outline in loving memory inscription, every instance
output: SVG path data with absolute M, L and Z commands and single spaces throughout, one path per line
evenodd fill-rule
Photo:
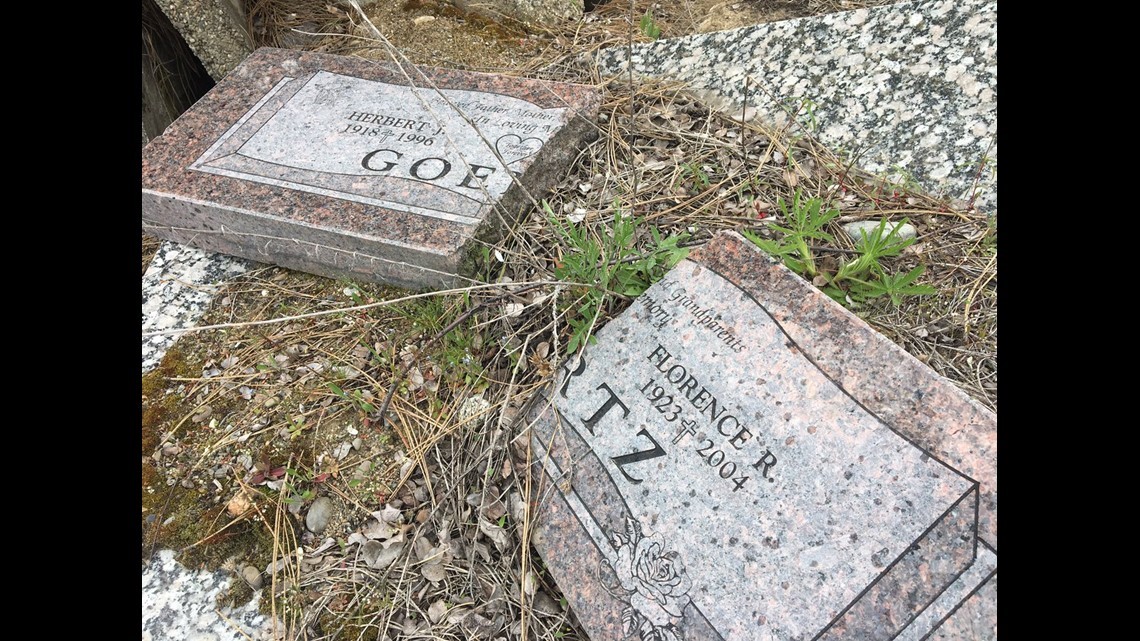
M 775 640 L 827 638 L 889 638 L 903 628 L 974 560 L 978 484 L 907 441 L 820 371 L 758 302 L 704 265 L 685 260 L 604 329 L 582 358 L 568 360 L 556 385 L 532 407 L 533 445 L 549 486 L 538 538 L 539 549 L 593 638 Z

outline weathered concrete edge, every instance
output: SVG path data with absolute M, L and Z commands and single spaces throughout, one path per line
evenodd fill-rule
M 188 206 L 189 199 L 144 188 L 142 192 L 143 212 L 167 209 L 166 221 L 179 221 L 178 226 L 143 217 L 143 229 L 164 239 L 209 251 L 270 263 L 336 280 L 352 277 L 365 281 L 391 284 L 414 290 L 424 289 L 425 283 L 401 272 L 406 271 L 423 274 L 434 285 L 444 288 L 460 285 L 462 281 L 455 273 L 460 261 L 460 253 L 439 253 L 374 237 L 367 237 L 265 214 L 196 200 L 193 209 Z M 344 257 L 343 271 L 337 271 L 314 259 L 323 250 Z M 260 250 L 264 257 L 251 256 L 240 239 L 257 237 L 266 243 Z M 380 257 L 382 247 L 394 252 L 398 259 Z M 356 247 L 346 248 L 345 239 L 355 240 Z M 270 252 L 269 245 L 273 243 L 277 244 Z

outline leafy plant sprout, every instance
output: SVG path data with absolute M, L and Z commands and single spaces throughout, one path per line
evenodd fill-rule
M 822 271 L 816 255 L 821 250 L 810 241 L 825 241 L 834 243 L 834 238 L 823 229 L 840 214 L 836 209 L 823 210 L 821 198 L 804 198 L 800 190 L 796 190 L 790 210 L 782 197 L 776 202 L 787 226 L 772 224 L 771 228 L 783 234 L 779 239 L 766 239 L 746 229 L 743 234 L 763 250 L 781 261 L 790 269 L 810 280 L 831 298 L 847 306 L 856 306 L 885 295 L 897 306 L 905 296 L 927 295 L 937 293 L 931 286 L 915 284 L 926 268 L 922 264 L 905 273 L 889 273 L 879 261 L 884 258 L 899 256 L 902 250 L 914 243 L 914 238 L 901 239 L 899 232 L 906 219 L 893 225 L 884 217 L 870 233 L 863 231 L 855 246 L 855 257 L 844 261 L 833 271 Z
M 568 247 L 555 267 L 555 276 L 560 280 L 577 284 L 581 292 L 578 306 L 566 320 L 572 330 L 566 353 L 573 354 L 593 339 L 593 328 L 614 297 L 636 297 L 664 275 L 666 271 L 687 255 L 688 250 L 679 245 L 690 236 L 686 234 L 663 237 L 655 227 L 648 230 L 653 241 L 648 252 L 638 253 L 633 241 L 636 230 L 645 222 L 623 214 L 620 202 L 616 198 L 613 204 L 613 226 L 599 237 L 592 236 L 585 226 L 564 222 L 555 215 L 547 202 L 542 203 L 547 218 L 559 237 Z

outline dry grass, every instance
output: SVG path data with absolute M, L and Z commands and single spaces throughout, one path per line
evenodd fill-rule
M 479 287 L 409 299 L 407 292 L 374 285 L 339 282 L 271 267 L 242 276 L 220 294 L 201 324 L 226 326 L 187 334 L 156 371 L 144 376 L 144 527 L 153 545 L 172 545 L 206 565 L 280 567 L 265 579 L 270 607 L 282 624 L 281 639 L 586 639 L 528 542 L 535 508 L 543 492 L 528 479 L 529 444 L 516 423 L 522 404 L 561 362 L 569 336 L 567 317 L 582 289 L 554 282 L 554 266 L 568 248 L 538 207 L 501 242 L 487 250 Z M 850 220 L 907 217 L 918 229 L 920 242 L 889 266 L 900 270 L 922 263 L 937 295 L 857 309 L 860 316 L 990 409 L 996 408 L 996 230 L 982 213 L 883 183 L 861 173 L 813 141 L 807 131 L 738 122 L 675 85 L 602 78 L 578 53 L 627 41 L 628 2 L 610 2 L 595 21 L 544 36 L 517 74 L 592 84 L 604 94 L 597 140 L 586 146 L 546 201 L 558 217 L 572 217 L 600 238 L 612 223 L 615 204 L 643 219 L 634 245 L 648 251 L 650 225 L 666 233 L 687 233 L 696 245 L 723 228 L 770 234 L 778 199 L 790 200 L 796 189 L 819 196 Z M 400 58 L 355 15 L 344 29 L 367 58 Z M 335 515 L 319 538 L 304 530 L 303 519 L 317 496 L 332 498 Z M 220 532 L 230 499 L 244 491 L 254 504 L 244 518 Z M 629 302 L 614 296 L 600 322 L 621 311 Z M 330 36 L 317 46 L 345 48 L 345 37 Z M 170 514 L 179 516 L 171 527 L 158 527 Z M 851 250 L 849 241 L 820 252 Z M 191 531 L 188 524 L 209 522 L 205 530 Z

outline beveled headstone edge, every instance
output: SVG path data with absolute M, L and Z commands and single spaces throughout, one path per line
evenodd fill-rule
M 981 511 L 978 536 L 996 550 L 997 416 L 944 376 L 930 368 L 851 311 L 845 308 L 735 231 L 727 230 L 716 233 L 706 244 L 692 250 L 687 258 L 707 267 L 753 297 L 801 345 L 812 345 L 813 353 L 804 353 L 837 385 L 903 437 L 979 484 Z M 808 319 L 817 326 L 829 325 L 826 334 L 795 323 L 796 318 Z M 950 420 L 964 427 L 950 434 L 947 429 Z M 852 339 L 864 341 L 855 350 Z M 795 334 L 813 332 L 807 339 Z

